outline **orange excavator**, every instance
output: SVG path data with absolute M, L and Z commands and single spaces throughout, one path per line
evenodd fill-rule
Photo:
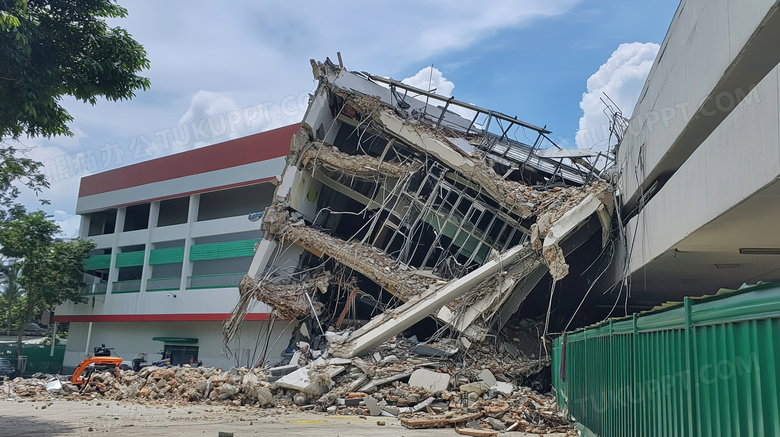
M 111 356 L 111 350 L 104 345 L 94 348 L 94 355 L 81 362 L 74 372 L 70 382 L 76 385 L 80 385 L 82 392 L 88 385 L 94 385 L 103 390 L 104 385 L 98 382 L 92 381 L 93 374 L 99 371 L 112 371 L 118 378 L 119 374 L 119 366 L 123 360 L 121 357 Z

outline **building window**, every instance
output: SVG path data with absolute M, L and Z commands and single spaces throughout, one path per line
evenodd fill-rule
M 88 236 L 93 236 L 109 234 L 113 234 L 115 230 L 117 212 L 116 208 L 111 210 L 101 211 L 90 214 L 89 217 Z
M 159 227 L 181 224 L 186 223 L 188 218 L 189 201 L 189 197 L 183 197 L 181 198 L 172 199 L 161 201 L 160 204 L 157 225 Z
M 106 294 L 110 268 L 111 254 L 111 248 L 95 249 L 84 262 L 85 272 L 84 281 L 85 285 L 81 289 L 82 293 L 89 294 Z
M 197 220 L 202 221 L 246 215 L 255 212 L 263 211 L 271 202 L 275 188 L 272 184 L 268 183 L 260 184 L 201 194 Z
M 143 272 L 143 268 L 145 252 L 145 245 L 135 245 L 120 247 L 120 252 L 116 256 L 115 265 L 118 269 L 117 281 L 112 284 L 112 293 L 130 293 L 139 292 L 141 288 L 141 279 Z
M 147 229 L 148 227 L 150 208 L 150 204 L 144 204 L 131 206 L 126 208 L 125 218 L 123 232 Z
M 147 291 L 160 291 L 179 290 L 181 277 L 183 268 L 184 240 L 174 240 L 170 241 L 154 243 L 154 249 L 150 250 L 149 268 L 152 269 L 150 273 L 150 277 L 147 282 Z

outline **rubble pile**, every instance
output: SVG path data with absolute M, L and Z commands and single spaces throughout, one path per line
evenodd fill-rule
M 39 378 L 29 378 L 27 379 L 19 377 L 14 379 L 7 381 L 0 387 L 0 391 L 4 394 L 6 399 L 21 398 L 36 400 L 40 399 L 44 399 L 49 397 L 46 387 L 46 380 Z
M 327 357 L 327 350 L 313 350 L 303 342 L 286 365 L 261 369 L 232 368 L 227 371 L 206 367 L 147 367 L 138 371 L 102 372 L 93 374 L 92 383 L 82 390 L 67 382 L 60 382 L 47 393 L 46 379 L 17 379 L 6 384 L 11 395 L 25 399 L 45 399 L 53 395 L 73 399 L 85 397 L 151 403 L 189 402 L 238 406 L 249 405 L 266 408 L 294 408 L 347 415 L 398 417 L 403 426 L 413 429 L 452 427 L 481 432 L 498 431 L 547 432 L 570 430 L 562 413 L 558 411 L 553 397 L 540 394 L 519 384 L 528 376 L 549 364 L 546 360 L 512 356 L 506 348 L 502 351 L 488 344 L 476 345 L 465 351 L 454 338 L 429 344 L 417 343 L 416 339 L 397 336 L 363 357 L 350 359 Z

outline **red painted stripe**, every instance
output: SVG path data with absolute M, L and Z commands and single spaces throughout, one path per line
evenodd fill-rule
M 217 144 L 159 158 L 84 177 L 80 181 L 79 197 L 83 197 L 131 187 L 234 167 L 285 156 L 289 153 L 290 142 L 293 134 L 300 129 L 300 125 L 296 124 Z
M 115 315 L 55 315 L 52 320 L 59 323 L 76 322 L 178 322 L 201 321 L 224 321 L 231 315 L 226 313 L 197 313 L 193 314 L 137 314 Z M 266 321 L 270 320 L 270 314 L 266 313 L 248 313 L 245 318 L 246 321 Z

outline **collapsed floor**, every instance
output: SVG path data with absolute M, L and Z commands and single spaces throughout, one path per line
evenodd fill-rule
M 349 71 L 328 61 L 311 65 L 319 84 L 292 144 L 274 202 L 264 213 L 261 228 L 264 234 L 249 272 L 240 285 L 241 300 L 225 329 L 229 341 L 253 299 L 267 303 L 279 317 L 295 320 L 309 319 L 314 334 L 341 331 L 348 332 L 329 346 L 333 355 L 346 358 L 363 356 L 393 336 L 403 333 L 430 341 L 453 337 L 461 349 L 494 337 L 514 318 L 545 320 L 542 336 L 562 327 L 567 316 L 579 316 L 568 304 L 582 295 L 595 276 L 592 267 L 610 243 L 614 202 L 611 185 L 600 178 L 596 166 L 604 157 L 580 150 L 563 151 L 548 137 L 549 131 L 511 117 L 377 76 Z M 555 296 L 556 285 L 567 287 Z
M 319 84 L 291 147 L 273 204 L 264 211 L 261 228 L 264 233 L 249 272 L 239 286 L 241 299 L 225 328 L 225 340 L 229 342 L 252 302 L 263 301 L 278 317 L 299 323 L 287 353 L 302 352 L 300 345 L 313 345 L 316 352 L 352 368 L 299 366 L 293 356 L 287 366 L 300 384 L 286 386 L 307 393 L 308 386 L 332 379 L 347 388 L 339 397 L 376 388 L 376 380 L 413 385 L 412 370 L 430 366 L 430 361 L 386 352 L 412 338 L 415 351 L 426 350 L 450 357 L 435 364 L 438 374 L 448 375 L 445 387 L 463 391 L 470 402 L 494 402 L 489 390 L 475 375 L 491 367 L 472 358 L 487 350 L 493 362 L 525 369 L 514 373 L 505 369 L 489 369 L 516 388 L 549 370 L 548 334 L 604 316 L 597 311 L 580 311 L 603 263 L 608 262 L 613 236 L 614 195 L 612 185 L 601 178 L 597 167 L 606 157 L 581 150 L 563 151 L 548 137 L 549 131 L 511 117 L 377 76 L 349 71 L 328 61 L 311 65 Z M 442 393 L 432 394 L 430 402 L 455 407 L 461 397 Z M 371 361 L 389 374 L 370 372 L 359 364 Z M 378 400 L 401 399 L 396 395 L 381 391 Z M 509 392 L 503 394 L 508 403 L 517 396 Z M 504 426 L 521 418 L 510 415 Z M 425 405 L 426 413 L 442 412 Z M 485 389 L 473 393 L 473 383 Z M 546 386 L 536 379 L 537 390 Z M 269 365 L 264 356 L 259 365 Z

